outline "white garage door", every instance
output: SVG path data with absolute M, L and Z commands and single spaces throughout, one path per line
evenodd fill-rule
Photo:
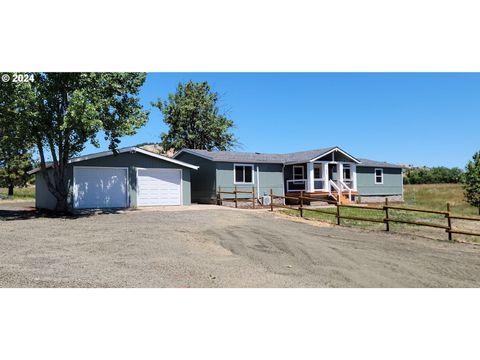
M 174 205 L 182 205 L 181 184 L 182 173 L 181 169 L 137 169 L 137 202 L 138 206 Z
M 127 207 L 127 168 L 83 167 L 74 167 L 74 208 L 123 208 Z

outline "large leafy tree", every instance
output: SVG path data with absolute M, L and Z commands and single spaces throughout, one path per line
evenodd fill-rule
M 480 216 L 480 150 L 474 154 L 472 159 L 468 162 L 465 170 L 464 181 L 464 185 L 465 197 L 468 203 L 478 208 Z
M 167 101 L 159 100 L 151 105 L 158 107 L 164 117 L 164 121 L 169 127 L 169 132 L 161 134 L 162 145 L 164 150 L 179 150 L 183 148 L 201 149 L 208 150 L 228 150 L 235 146 L 237 142 L 230 130 L 234 125 L 234 122 L 219 111 L 218 103 L 219 97 L 218 93 L 212 91 L 210 86 L 207 82 L 195 83 L 190 81 L 185 84 L 179 83 L 175 93 L 169 95 Z
M 32 91 L 29 83 L 2 82 L 0 85 L 0 187 L 7 187 L 9 196 L 14 196 L 14 187 L 19 186 L 25 186 L 30 178 L 28 172 L 32 167 L 32 156 L 33 144 L 24 134 L 24 117 L 29 115 L 32 96 Z
M 102 131 L 105 140 L 109 142 L 109 149 L 115 152 L 122 136 L 135 134 L 136 130 L 145 124 L 148 118 L 148 113 L 143 110 L 138 97 L 138 93 L 146 78 L 145 73 L 40 73 L 35 75 L 35 81 L 33 82 L 35 102 L 35 114 L 25 120 L 29 122 L 28 135 L 34 142 L 39 154 L 41 171 L 46 181 L 48 189 L 56 198 L 58 211 L 66 211 L 69 193 L 69 189 L 66 179 L 66 169 L 69 159 L 82 151 L 89 140 L 94 146 L 99 147 L 98 134 Z M 50 157 L 53 171 L 47 173 L 48 157 Z

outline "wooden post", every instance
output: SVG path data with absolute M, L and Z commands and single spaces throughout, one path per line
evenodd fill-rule
M 337 225 L 341 225 L 340 218 L 340 207 L 339 205 L 341 204 L 337 203 L 336 206 L 336 211 Z
M 273 191 L 274 190 L 270 189 L 270 209 L 273 213 Z
M 300 211 L 300 215 L 303 219 L 303 191 L 301 191 L 300 198 L 300 205 L 299 209 Z
M 384 219 L 386 226 L 386 230 L 388 233 L 389 229 L 389 214 L 388 203 L 388 199 L 386 196 L 385 200 L 385 204 L 384 208 L 385 212 L 385 219 Z
M 255 208 L 255 204 L 256 200 L 255 193 L 255 186 L 252 186 L 252 205 L 254 210 Z
M 235 207 L 236 209 L 238 205 L 237 202 L 238 204 L 237 191 L 237 187 L 235 184 L 234 191 L 234 195 Z
M 448 240 L 451 241 L 453 240 L 452 234 L 451 229 L 452 231 L 452 224 L 450 214 L 451 216 L 451 210 L 450 203 L 447 203 L 447 210 L 448 214 L 446 215 L 448 223 Z

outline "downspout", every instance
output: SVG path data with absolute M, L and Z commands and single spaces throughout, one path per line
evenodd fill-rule
M 257 179 L 257 199 L 259 202 L 260 196 L 260 189 L 259 172 L 259 167 L 257 164 L 257 173 L 256 171 Z

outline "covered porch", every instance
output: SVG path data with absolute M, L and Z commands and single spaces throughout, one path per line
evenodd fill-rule
M 353 196 L 358 195 L 357 186 L 357 171 L 356 167 L 359 161 L 340 150 L 337 150 L 329 154 L 324 155 L 320 158 L 313 159 L 304 163 L 297 163 L 287 164 L 284 169 L 286 193 L 290 194 L 295 193 L 305 192 L 311 195 L 330 196 L 337 198 L 338 194 L 346 195 L 351 201 Z

